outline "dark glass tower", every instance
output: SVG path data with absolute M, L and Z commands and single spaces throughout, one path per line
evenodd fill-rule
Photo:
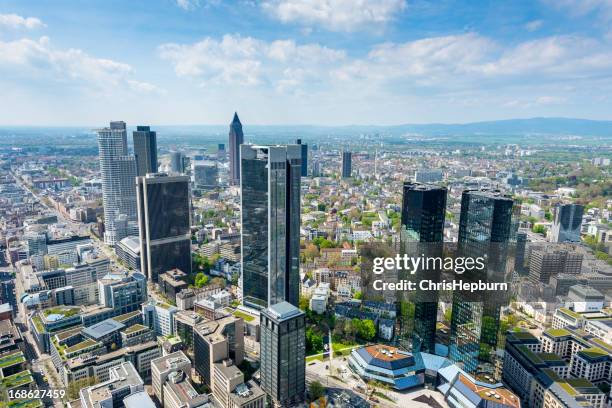
M 297 138 L 296 143 L 296 144 L 301 146 L 301 158 L 302 162 L 301 167 L 301 174 L 303 177 L 307 177 L 308 173 L 308 145 L 306 144 L 302 144 L 302 140 Z
M 552 227 L 552 242 L 560 243 L 563 242 L 580 242 L 581 238 L 580 234 L 584 210 L 584 206 L 577 204 L 569 203 L 571 204 L 563 204 L 556 207 L 554 213 L 554 221 Z
M 511 197 L 504 195 L 496 190 L 465 190 L 462 195 L 461 210 L 458 241 L 458 254 L 464 257 L 486 257 L 486 270 L 475 274 L 466 273 L 462 278 L 471 280 L 482 279 L 491 282 L 508 282 L 508 275 L 512 273 L 514 258 L 513 252 L 516 244 L 517 222 L 517 209 Z M 452 317 L 451 321 L 450 356 L 451 360 L 462 364 L 465 370 L 471 372 L 476 371 L 479 361 L 490 361 L 497 347 L 498 334 L 500 326 L 500 311 L 502 306 L 506 306 L 508 302 L 507 293 L 497 292 L 478 297 L 462 292 L 454 292 L 453 297 Z
M 240 185 L 240 147 L 244 142 L 244 137 L 241 123 L 236 112 L 230 125 L 229 136 L 229 166 L 230 174 L 229 176 L 230 184 L 236 185 Z
M 136 160 L 136 169 L 137 176 L 144 176 L 149 173 L 156 173 L 158 168 L 156 132 L 155 131 L 151 131 L 149 126 L 137 126 L 137 130 L 133 132 L 134 152 Z
M 261 311 L 261 355 L 260 376 L 261 386 L 271 400 L 274 407 L 291 407 L 298 406 L 303 399 L 305 391 L 305 314 L 296 307 L 286 302 L 281 302 Z
M 342 154 L 342 178 L 350 178 L 352 174 L 352 153 L 348 151 L 343 151 Z
M 447 192 L 446 188 L 430 185 L 406 182 L 403 186 L 403 198 L 400 236 L 402 253 L 414 257 L 422 256 L 439 257 L 443 254 L 444 225 L 445 217 Z M 426 296 L 421 292 L 417 292 L 414 300 L 415 306 L 414 327 L 412 331 L 412 342 L 414 351 L 435 352 L 435 340 L 438 304 L 438 296 L 437 292 L 428 291 Z M 440 271 L 426 270 L 417 274 L 416 280 L 425 279 L 437 280 Z M 402 319 L 402 338 L 406 336 L 409 322 Z
M 242 288 L 244 305 L 261 309 L 282 301 L 287 301 L 297 307 L 299 303 L 299 249 L 301 154 L 300 147 L 296 145 L 280 146 L 264 146 L 242 145 L 241 150 L 241 166 L 242 178 L 241 182 L 242 252 Z
M 190 198 L 189 176 L 168 176 L 164 174 L 157 173 L 136 178 L 139 230 L 141 250 L 141 268 L 143 273 L 150 281 L 157 282 L 158 275 L 176 267 L 186 273 L 191 274 Z

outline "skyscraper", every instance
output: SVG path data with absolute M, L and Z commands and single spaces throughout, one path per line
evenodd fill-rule
M 241 150 L 240 146 L 244 143 L 244 137 L 241 123 L 236 112 L 230 125 L 229 136 L 229 156 L 230 184 L 236 185 L 240 184 L 241 171 L 240 167 L 241 163 L 241 157 L 240 159 Z
M 149 126 L 137 126 L 137 130 L 133 132 L 134 153 L 135 155 L 137 171 L 137 176 L 144 176 L 149 173 L 156 173 L 158 168 L 156 132 L 155 131 L 151 131 Z
M 465 190 L 462 195 L 461 210 L 458 241 L 458 254 L 463 257 L 486 257 L 486 269 L 478 273 L 462 275 L 462 279 L 483 279 L 489 282 L 504 282 L 513 269 L 513 247 L 516 243 L 517 223 L 517 209 L 511 197 L 502 194 L 496 190 Z M 490 359 L 496 349 L 500 324 L 500 309 L 509 301 L 507 293 L 499 292 L 472 295 L 456 291 L 453 295 L 452 317 L 451 322 L 450 357 L 453 361 L 461 363 L 466 371 L 472 372 L 477 369 L 479 361 Z
M 343 151 L 342 154 L 342 178 L 350 178 L 352 174 L 352 153 L 349 151 Z
M 297 139 L 296 144 L 301 146 L 301 159 L 302 161 L 301 168 L 303 178 L 308 176 L 308 145 L 306 144 L 302 144 L 302 143 L 301 139 Z
M 141 266 L 142 272 L 150 281 L 157 282 L 158 275 L 176 267 L 187 274 L 191 273 L 190 202 L 189 176 L 169 176 L 159 173 L 137 178 L 137 194 L 139 231 L 141 250 Z
M 437 186 L 405 182 L 403 186 L 403 198 L 400 236 L 402 253 L 415 257 L 423 256 L 438 257 L 442 256 L 447 192 L 446 188 Z M 413 350 L 434 353 L 438 303 L 438 292 L 428 291 L 426 296 L 421 292 L 417 292 L 414 300 L 415 305 L 414 328 L 412 334 Z M 428 279 L 435 280 L 441 271 L 426 270 L 428 271 L 419 271 L 419 275 L 426 274 Z M 417 279 L 424 279 L 425 276 L 417 276 Z M 402 327 L 409 322 L 402 321 Z
M 265 146 L 241 145 L 241 205 L 242 229 L 241 233 L 242 245 L 242 288 L 244 305 L 261 309 L 285 300 L 297 307 L 299 302 L 299 255 L 301 153 L 299 145 L 277 146 Z
M 174 151 L 170 152 L 170 172 L 173 174 L 180 174 L 184 173 L 183 159 L 183 155 L 181 152 L 177 151 Z
M 552 242 L 560 243 L 561 242 L 581 242 L 580 235 L 584 206 L 577 204 L 563 204 L 556 207 L 554 213 L 554 221 L 552 227 Z
M 105 230 L 104 235 L 104 241 L 109 245 L 113 246 L 130 233 L 135 226 L 136 216 L 135 182 L 136 170 L 136 164 L 134 158 L 127 155 L 127 135 L 125 122 L 110 122 L 110 127 L 97 130 L 98 140 L 100 167 L 102 182 Z
M 286 302 L 282 302 L 265 309 L 261 314 L 261 358 L 260 373 L 261 387 L 271 399 L 274 407 L 290 407 L 295 406 L 303 400 L 305 389 L 305 314 L 296 307 Z

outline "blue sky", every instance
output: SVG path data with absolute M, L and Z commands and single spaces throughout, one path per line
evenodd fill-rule
M 132 124 L 219 124 L 229 122 L 236 109 L 245 124 L 387 124 L 439 122 L 450 123 L 538 116 L 557 116 L 612 120 L 612 0 L 533 0 L 529 1 L 445 0 L 157 0 L 55 1 L 0 0 L 0 125 L 100 125 L 120 118 Z

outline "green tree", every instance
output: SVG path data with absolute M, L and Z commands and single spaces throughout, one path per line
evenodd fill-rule
M 376 328 L 373 321 L 369 319 L 365 319 L 367 320 L 360 321 L 358 332 L 359 337 L 367 341 L 373 340 L 375 338 L 376 334 Z
M 308 352 L 315 353 L 320 353 L 323 349 L 323 336 L 319 333 L 315 332 L 315 331 L 312 327 L 308 327 L 305 334 L 306 340 L 306 348 Z
M 321 383 L 317 381 L 314 381 L 310 383 L 309 388 L 309 394 L 311 401 L 315 401 L 322 397 L 325 393 L 325 389 Z
M 200 272 L 196 275 L 195 279 L 194 284 L 197 288 L 200 288 L 208 284 L 209 278 L 209 277 L 202 272 Z
M 299 309 L 305 311 L 309 310 L 309 298 L 305 296 L 300 296 L 299 305 Z

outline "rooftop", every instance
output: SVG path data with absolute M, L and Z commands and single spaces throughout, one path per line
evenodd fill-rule
M 125 328 L 124 324 L 110 318 L 83 329 L 82 333 L 86 336 L 93 339 L 101 339 L 108 335 L 121 330 Z
M 281 321 L 289 319 L 298 316 L 303 313 L 297 308 L 291 304 L 285 301 L 284 301 L 268 307 L 264 312 L 274 319 Z

